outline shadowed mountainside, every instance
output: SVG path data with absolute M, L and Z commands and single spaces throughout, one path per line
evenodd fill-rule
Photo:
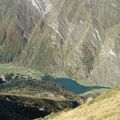
M 66 108 L 74 108 L 78 106 L 80 104 L 76 102 L 75 101 L 61 100 L 56 100 L 41 98 L 36 98 L 31 96 L 27 96 L 11 95 L 7 94 L 9 95 L 0 94 L 0 119 L 3 120 L 32 120 L 36 118 L 45 117 L 45 116 L 50 114 L 50 113 L 64 110 Z

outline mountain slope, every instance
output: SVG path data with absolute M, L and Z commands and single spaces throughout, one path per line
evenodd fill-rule
M 34 26 L 34 25 L 38 19 L 39 18 L 34 16 L 39 16 L 36 14 L 38 14 L 34 7 L 32 6 L 31 5 L 28 1 L 24 0 L 6 0 L 2 1 L 2 0 L 0 2 L 0 37 L 0 62 L 2 63 L 11 62 L 15 60 L 21 52 L 23 48 L 24 48 L 27 43 L 32 30 Z
M 93 101 L 91 101 L 80 107 L 75 109 L 76 110 L 72 110 L 67 112 L 63 112 L 56 116 L 51 117 L 46 120 L 94 120 L 92 119 L 97 120 L 119 120 L 120 118 L 120 89 L 115 89 L 113 90 L 112 90 L 103 94 L 99 97 L 97 98 Z
M 120 1 L 118 0 L 70 0 L 31 0 L 19 0 L 17 3 L 16 0 L 12 0 L 11 4 L 7 5 L 9 1 L 5 0 L 6 2 L 1 1 L 2 5 L 1 7 L 0 13 L 7 12 L 12 19 L 5 16 L 5 14 L 1 15 L 5 20 L 12 21 L 12 23 L 8 21 L 6 26 L 4 22 L 0 22 L 0 33 L 3 37 L 0 38 L 1 43 L 0 60 L 1 63 L 6 62 L 11 62 L 13 61 L 17 64 L 22 65 L 36 69 L 46 73 L 65 74 L 70 77 L 73 78 L 79 82 L 80 79 L 85 80 L 87 79 L 96 83 L 96 84 L 113 86 L 120 83 L 120 45 Z M 3 10 L 4 6 L 7 6 L 10 10 L 7 9 Z M 14 12 L 14 10 L 20 12 Z M 7 28 L 7 33 L 5 32 Z M 13 6 L 15 6 L 15 10 Z
M 120 77 L 119 71 L 120 73 L 119 50 L 120 52 L 119 45 L 120 38 L 119 36 L 120 32 L 119 19 L 120 19 L 119 8 L 120 2 L 116 0 L 117 1 L 109 0 L 111 1 L 103 0 L 98 1 L 96 0 L 92 1 L 92 0 L 88 1 L 78 0 L 77 1 L 71 0 L 72 1 L 64 0 L 52 1 L 48 0 L 50 1 L 49 6 L 51 6 L 47 14 L 44 14 L 43 20 L 39 25 L 34 32 L 28 45 L 25 50 L 26 52 L 23 53 L 21 58 L 22 64 L 27 64 L 43 71 L 52 72 L 58 72 L 56 73 L 63 72 L 67 74 L 67 75 L 76 79 L 86 79 L 88 78 L 94 81 L 94 82 L 109 85 L 115 85 L 120 83 L 119 79 Z M 41 4 L 39 4 L 40 8 L 43 7 Z M 35 46 L 35 48 L 31 49 L 32 46 Z M 114 76 L 111 75 L 114 74 Z

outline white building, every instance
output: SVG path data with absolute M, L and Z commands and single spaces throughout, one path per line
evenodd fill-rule
M 0 72 L 0 82 L 5 82 L 6 81 L 5 78 L 4 74 L 1 74 Z

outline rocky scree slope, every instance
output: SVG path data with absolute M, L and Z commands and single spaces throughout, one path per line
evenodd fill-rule
M 44 72 L 59 73 L 64 73 L 78 81 L 81 79 L 89 79 L 97 84 L 113 86 L 114 85 L 118 85 L 120 82 L 120 46 L 120 1 L 118 0 L 68 0 L 18 0 L 5 0 L 0 2 L 0 33 L 2 37 L 0 39 L 1 44 L 0 57 L 0 62 L 10 62 L 14 61 L 18 64 L 38 69 Z

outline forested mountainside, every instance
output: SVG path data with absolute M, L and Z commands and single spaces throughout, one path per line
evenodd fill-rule
M 90 80 L 100 85 L 108 85 L 112 86 L 120 83 L 120 19 L 120 0 L 0 0 L 0 63 L 8 63 L 13 62 L 13 63 L 37 69 L 43 72 L 52 73 L 58 73 L 65 74 L 74 79 L 78 81 L 86 79 Z

